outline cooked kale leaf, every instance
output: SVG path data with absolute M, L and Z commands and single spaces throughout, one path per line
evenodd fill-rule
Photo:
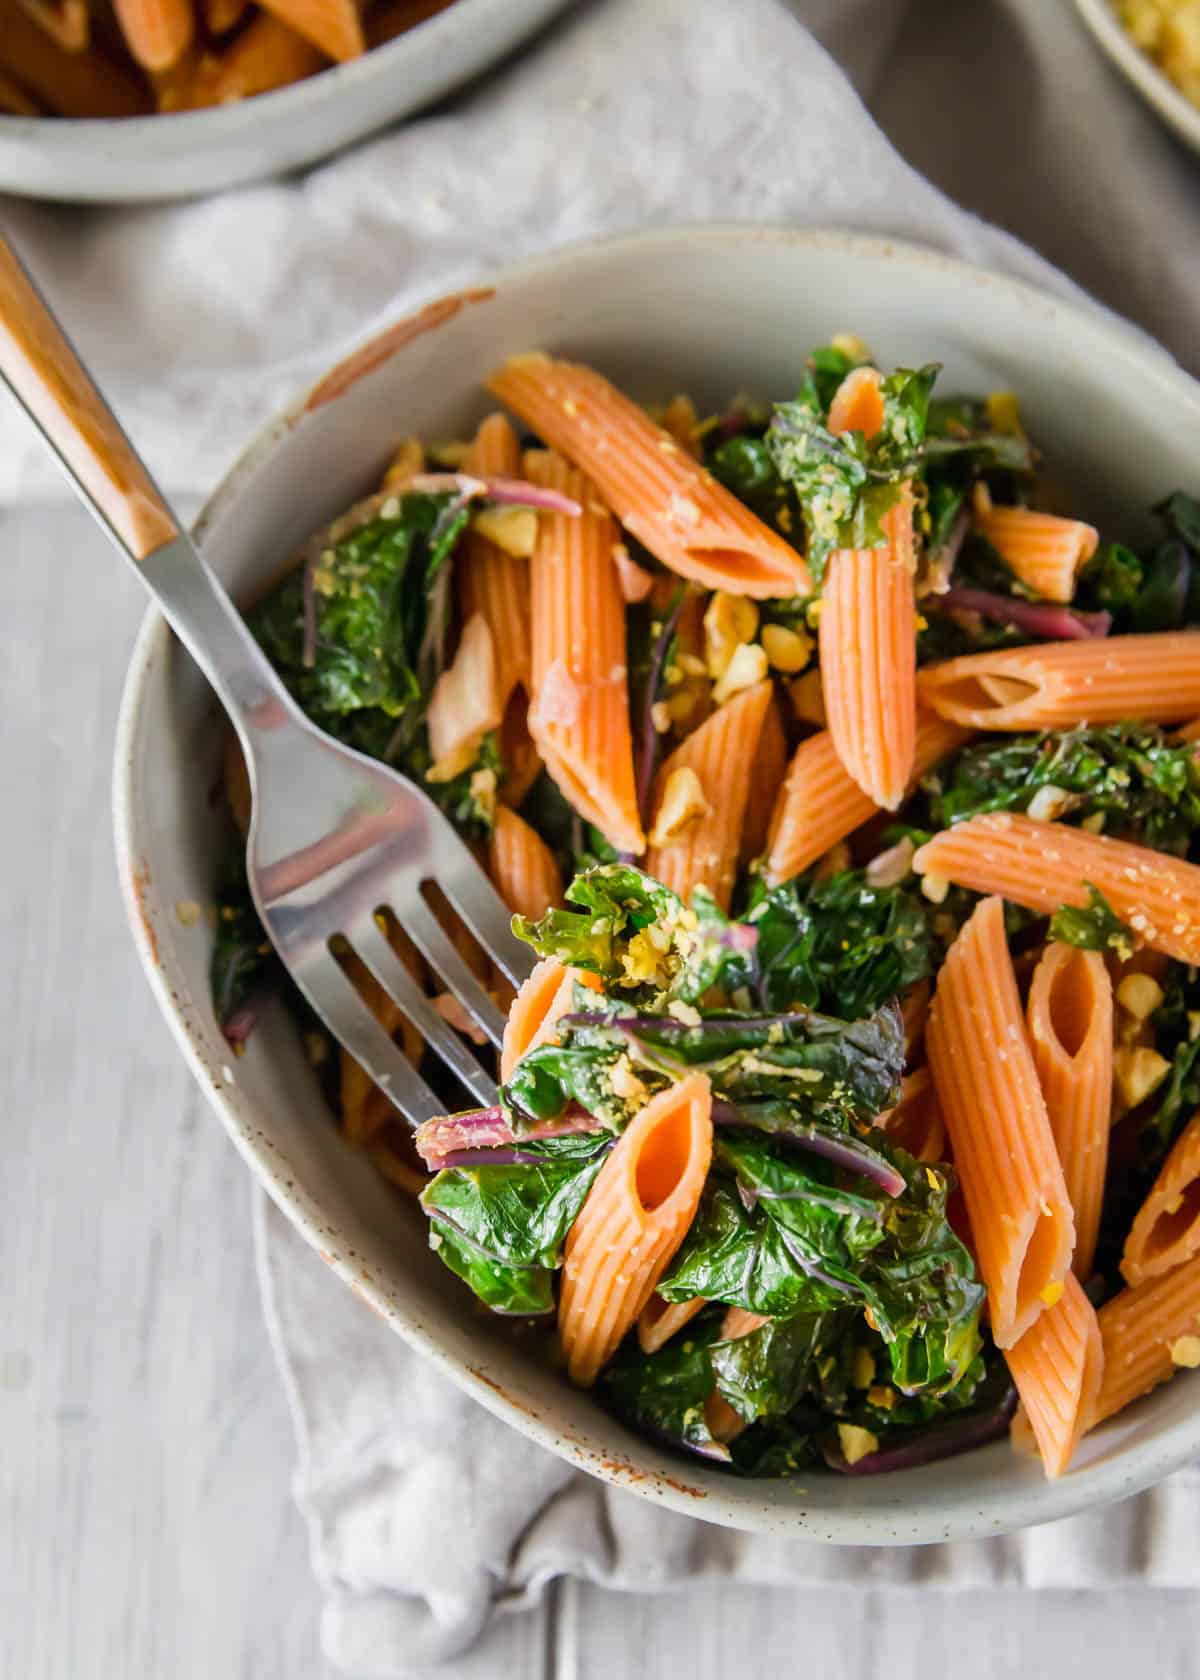
M 861 870 L 849 870 L 822 881 L 803 876 L 759 895 L 743 919 L 759 936 L 751 953 L 731 958 L 721 977 L 725 986 L 746 985 L 766 1009 L 818 1008 L 851 1019 L 861 1018 L 933 971 L 939 944 L 931 930 L 932 906 L 906 886 L 872 887 Z
M 917 370 L 899 369 L 882 382 L 884 424 L 872 439 L 859 432 L 832 434 L 826 425 L 827 409 L 815 381 L 792 402 L 777 405 L 766 438 L 777 472 L 795 490 L 803 511 L 807 536 L 807 562 L 815 584 L 821 583 L 830 552 L 839 547 L 862 548 L 883 546 L 885 540 L 881 520 L 899 498 L 903 484 L 921 470 L 929 396 L 939 368 L 934 363 Z
M 1185 855 L 1200 824 L 1200 766 L 1190 746 L 1170 746 L 1162 730 L 1146 725 L 1125 724 L 1009 737 L 966 747 L 940 773 L 931 804 L 933 826 L 946 827 L 987 810 L 1026 810 L 1041 788 L 1061 789 L 1063 796 L 1056 815 L 1069 823 L 1102 817 L 1105 833 L 1178 855 Z
M 707 1458 L 728 1462 L 730 1450 L 714 1438 L 705 1412 L 715 1385 L 709 1349 L 719 1336 L 723 1309 L 706 1311 L 653 1354 L 643 1355 L 635 1337 L 628 1340 L 601 1376 L 601 1390 L 616 1413 L 641 1433 Z
M 1092 884 L 1085 882 L 1089 900 L 1087 907 L 1063 906 L 1051 916 L 1048 933 L 1050 940 L 1093 951 L 1111 951 L 1122 959 L 1128 959 L 1136 945 L 1131 930 L 1118 918 L 1102 892 Z

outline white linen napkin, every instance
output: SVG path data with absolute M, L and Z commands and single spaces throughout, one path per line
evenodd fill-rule
M 1112 77 L 1062 6 L 1039 0 L 790 0 L 813 34 L 775 0 L 591 0 L 464 99 L 303 177 L 179 207 L 86 213 L 7 202 L 3 212 L 163 483 L 174 493 L 208 491 L 248 433 L 371 323 L 531 251 L 614 228 L 716 218 L 841 225 L 915 239 L 1063 292 L 1072 284 L 1015 238 L 959 209 L 898 156 L 814 34 L 837 53 L 860 92 L 932 175 L 1049 251 L 1107 302 L 1148 325 L 1195 366 L 1199 309 L 1186 290 L 1199 248 L 1195 166 Z M 715 1576 L 833 1590 L 867 1584 L 1109 1586 L 1124 1580 L 1196 1586 L 1197 1470 L 1116 1509 L 1003 1539 L 894 1551 L 851 1550 L 728 1533 L 601 1486 L 517 1435 L 450 1386 L 346 1292 L 260 1194 L 256 1224 L 266 1317 L 292 1405 L 300 1450 L 295 1493 L 310 1524 L 314 1565 L 326 1597 L 323 1634 L 329 1659 L 352 1673 L 387 1677 L 470 1644 L 495 1606 L 528 1603 L 559 1572 L 642 1592 Z M 60 493 L 60 483 L 19 417 L 0 410 L 0 501 Z

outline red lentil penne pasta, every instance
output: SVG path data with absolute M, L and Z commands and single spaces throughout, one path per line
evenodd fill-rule
M 530 619 L 530 568 L 528 558 L 507 553 L 479 531 L 468 528 L 456 566 L 456 584 L 463 616 L 481 612 L 491 629 L 496 657 L 496 677 L 501 707 L 506 706 L 515 688 L 522 685 L 527 695 L 530 687 L 531 632 Z M 506 416 L 496 413 L 481 422 L 464 463 L 464 472 L 483 477 L 517 478 L 522 468 L 517 436 Z
M 222 35 L 233 29 L 243 18 L 249 0 L 205 0 L 203 8 L 205 27 L 210 35 Z
M 856 431 L 868 438 L 874 437 L 884 425 L 885 411 L 881 389 L 882 377 L 878 369 L 870 366 L 862 366 L 852 370 L 842 381 L 830 404 L 827 429 L 834 434 Z
M 998 812 L 983 814 L 936 835 L 917 852 L 913 866 L 919 873 L 942 878 L 979 893 L 993 893 L 1046 915 L 1065 905 L 1086 906 L 1089 882 L 1102 892 L 1116 914 L 1145 945 L 1185 963 L 1200 963 L 1200 867 L 1150 849 L 1058 823 L 1041 822 L 1018 813 Z
M 903 1078 L 899 1103 L 878 1117 L 876 1124 L 887 1133 L 888 1138 L 920 1162 L 931 1163 L 946 1160 L 946 1131 L 937 1094 L 928 1068 L 922 1067 Z
M 389 1124 L 371 1136 L 366 1145 L 366 1153 L 381 1174 L 411 1196 L 418 1196 L 429 1182 L 429 1175 L 407 1159 L 399 1146 L 400 1133 L 394 1125 Z
M 993 896 L 982 901 L 955 940 L 940 972 L 926 1033 L 927 1054 L 939 1103 L 954 1151 L 983 1279 L 988 1289 L 994 1341 L 1003 1349 L 1011 1348 L 1033 1324 L 1068 1272 L 1075 1237 L 1071 1207 L 1028 1040 L 1005 935 L 1002 900 Z
M 1200 718 L 1196 718 L 1176 731 L 1176 739 L 1182 743 L 1200 741 Z
M 873 817 L 878 807 L 847 773 L 829 731 L 825 730 L 802 741 L 793 756 L 771 817 L 765 873 L 768 884 L 773 886 L 805 871 L 832 846 Z M 915 780 L 968 740 L 971 732 L 926 712 L 918 715 L 912 773 Z
M 668 568 L 705 586 L 761 598 L 809 593 L 810 581 L 801 555 L 733 496 L 636 405 L 590 368 L 533 353 L 514 357 L 488 381 L 488 387 L 550 446 L 585 472 L 622 525 Z
M 1006 1352 L 1006 1359 L 1039 1451 L 1047 1477 L 1056 1478 L 1065 1471 L 1094 1410 L 1102 1381 L 1104 1353 L 1096 1312 L 1074 1273 L 1067 1273 L 1059 1296 Z
M 1135 1218 L 1126 1241 L 1120 1268 L 1129 1285 L 1138 1285 L 1163 1274 L 1200 1253 L 1200 1111 L 1188 1123 L 1173 1146 L 1148 1197 Z
M 1121 1291 L 1099 1309 L 1098 1317 L 1104 1348 L 1104 1374 L 1089 1427 L 1113 1415 L 1172 1376 L 1181 1368 L 1191 1368 L 1200 1363 L 1200 1253 L 1166 1273 Z
M 1176 723 L 1200 712 L 1200 632 L 1183 631 L 1041 644 L 966 656 L 928 666 L 918 674 L 917 687 L 921 704 L 948 719 L 975 729 L 1020 732 L 1045 728 L 1070 728 L 1082 723 L 1097 725 L 1137 718 L 1147 722 Z
M 64 50 L 72 52 L 82 51 L 89 46 L 91 33 L 90 0 L 17 0 L 27 14 Z
M 93 47 L 67 51 L 24 12 L 11 5 L 4 8 L 0 36 L 0 70 L 26 95 L 46 111 L 64 117 L 121 117 L 143 114 L 151 109 L 150 95 L 131 68 Z
M 917 1059 L 922 1046 L 927 1023 L 932 992 L 931 983 L 927 978 L 914 983 L 901 997 L 900 1002 L 905 1040 L 906 1062 L 911 1066 Z
M 278 18 L 333 60 L 345 61 L 361 55 L 366 45 L 358 10 L 353 0 L 258 0 L 264 9 Z
M 502 898 L 514 913 L 535 920 L 553 906 L 561 904 L 563 889 L 559 869 L 546 843 L 532 827 L 508 807 L 498 805 L 489 842 L 489 873 Z
M 166 71 L 179 61 L 193 41 L 195 30 L 195 18 L 190 0 L 112 0 L 116 16 L 131 55 L 147 71 Z
M 850 777 L 877 806 L 895 810 L 902 798 L 913 768 L 916 720 L 916 641 L 911 498 L 907 497 L 884 517 L 887 548 L 837 551 L 830 556 L 821 603 L 819 634 L 823 697 L 831 738 Z
M 328 61 L 308 40 L 276 17 L 261 13 L 220 52 L 203 55 L 188 94 L 187 106 L 194 109 L 212 107 L 275 90 L 310 75 L 324 67 Z
M 622 1134 L 603 1165 L 566 1240 L 559 1308 L 560 1334 L 571 1381 L 589 1387 L 639 1317 L 692 1221 L 710 1164 L 712 1146 L 711 1091 L 707 1077 L 694 1072 L 651 1099 Z
M 999 553 L 1018 580 L 1037 596 L 1060 604 L 1071 602 L 1080 570 L 1095 553 L 1100 538 L 1095 528 L 1083 522 L 1022 507 L 993 505 L 985 511 L 975 511 L 974 526 Z
M 756 754 L 752 763 L 739 852 L 739 864 L 744 867 L 761 855 L 765 848 L 772 815 L 787 768 L 788 759 L 787 744 L 777 698 L 772 692 L 764 715 Z
M 513 808 L 520 805 L 544 768 L 542 761 L 528 728 L 528 701 L 524 689 L 516 689 L 510 696 L 500 728 L 499 747 L 503 768 L 498 797 Z
M 696 885 L 705 885 L 724 909 L 728 909 L 737 872 L 740 843 L 750 787 L 751 773 L 772 691 L 769 679 L 738 692 L 677 747 L 658 771 L 651 807 L 655 820 L 644 868 L 687 901 Z M 705 807 L 674 836 L 670 831 L 672 798 L 681 772 L 693 774 Z
M 532 701 L 528 718 L 530 733 L 549 772 L 580 815 L 593 822 L 614 848 L 640 855 L 645 844 L 638 811 L 629 716 L 624 607 L 612 554 L 616 535 L 612 518 L 598 506 L 593 488 L 560 458 L 540 451 L 526 457 L 526 472 L 536 483 L 566 493 L 584 509 L 578 517 L 549 513 L 539 515 L 537 544 L 531 561 Z
M 667 1303 L 657 1293 L 652 1295 L 637 1320 L 637 1331 L 640 1348 L 647 1354 L 657 1351 L 700 1312 L 707 1303 L 701 1296 L 681 1303 Z
M 1072 1270 L 1082 1282 L 1090 1276 L 1095 1250 L 1107 1164 L 1112 1101 L 1113 1051 L 1113 985 L 1102 954 L 1052 942 L 1045 950 L 1034 973 L 1027 1002 L 1027 1021 L 1034 1059 L 1074 1215 L 1076 1236 Z
M 501 1049 L 501 1082 L 507 1082 L 521 1057 L 552 1037 L 554 1022 L 572 1008 L 574 985 L 578 983 L 593 989 L 600 989 L 596 976 L 579 970 L 566 968 L 558 959 L 548 958 L 539 962 L 519 990 L 507 1018 Z

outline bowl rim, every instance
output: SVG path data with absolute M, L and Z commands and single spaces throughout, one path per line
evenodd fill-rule
M 1176 133 L 1196 150 L 1200 152 L 1200 111 L 1153 60 L 1141 49 L 1121 24 L 1108 0 L 1074 0 L 1076 11 L 1098 45 L 1113 65 L 1122 72 L 1160 116 Z
M 1018 1485 L 987 1504 L 973 1499 L 946 1508 L 931 1500 L 923 1505 L 810 1510 L 798 1490 L 795 1514 L 752 1499 L 755 1482 L 692 1469 L 677 1459 L 678 1477 L 640 1466 L 613 1441 L 605 1452 L 556 1428 L 552 1415 L 530 1412 L 477 1367 L 469 1366 L 443 1347 L 439 1335 L 356 1264 L 336 1232 L 285 1178 L 239 1086 L 219 1078 L 189 1024 L 189 1012 L 160 963 L 150 911 L 153 896 L 139 823 L 135 756 L 149 676 L 171 645 L 171 631 L 152 603 L 142 617 L 122 691 L 115 738 L 112 787 L 114 838 L 121 891 L 134 943 L 148 982 L 188 1065 L 255 1177 L 312 1248 L 401 1337 L 466 1393 L 528 1438 L 601 1480 L 679 1512 L 747 1532 L 778 1534 L 841 1545 L 904 1546 L 993 1536 L 1074 1515 L 1142 1491 L 1200 1453 L 1200 1408 L 1144 1441 L 1129 1443 L 1105 1461 L 1054 1481 Z M 1110 357 L 1163 387 L 1164 398 L 1193 408 L 1200 423 L 1200 386 L 1152 339 L 1099 307 L 1070 300 L 916 243 L 836 228 L 800 228 L 787 224 L 719 222 L 617 232 L 556 247 L 480 278 L 479 289 L 515 287 L 601 253 L 620 256 L 622 251 L 679 245 L 775 242 L 877 263 L 895 259 L 925 267 L 938 278 L 1002 290 L 1017 306 L 1062 315 L 1076 335 L 1092 336 Z M 258 430 L 206 501 L 192 527 L 197 542 L 239 496 L 242 485 L 307 409 L 309 397 L 337 370 L 442 300 L 457 303 L 458 293 L 428 298 L 382 326 L 375 324 L 351 350 Z
M 218 135 L 230 142 L 267 121 L 288 124 L 345 95 L 347 99 L 402 67 L 404 56 L 413 52 L 413 38 L 421 31 L 420 46 L 434 52 L 458 35 L 475 33 L 490 21 L 503 19 L 512 0 L 456 0 L 442 11 L 419 21 L 396 37 L 352 60 L 330 64 L 312 75 L 278 89 L 204 110 L 165 112 L 118 118 L 32 117 L 0 114 L 0 142 L 31 143 L 59 154 L 71 154 L 82 148 L 101 146 L 110 154 L 140 156 L 153 135 L 181 150 Z M 568 4 L 568 0 L 529 0 L 536 23 L 544 23 Z M 525 32 L 523 28 L 511 32 L 496 57 L 512 50 Z

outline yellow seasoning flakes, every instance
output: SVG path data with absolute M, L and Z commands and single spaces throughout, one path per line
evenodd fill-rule
M 1062 1297 L 1064 1290 L 1064 1284 L 1060 1281 L 1048 1284 L 1039 1293 L 1039 1297 L 1047 1307 L 1053 1307 Z

